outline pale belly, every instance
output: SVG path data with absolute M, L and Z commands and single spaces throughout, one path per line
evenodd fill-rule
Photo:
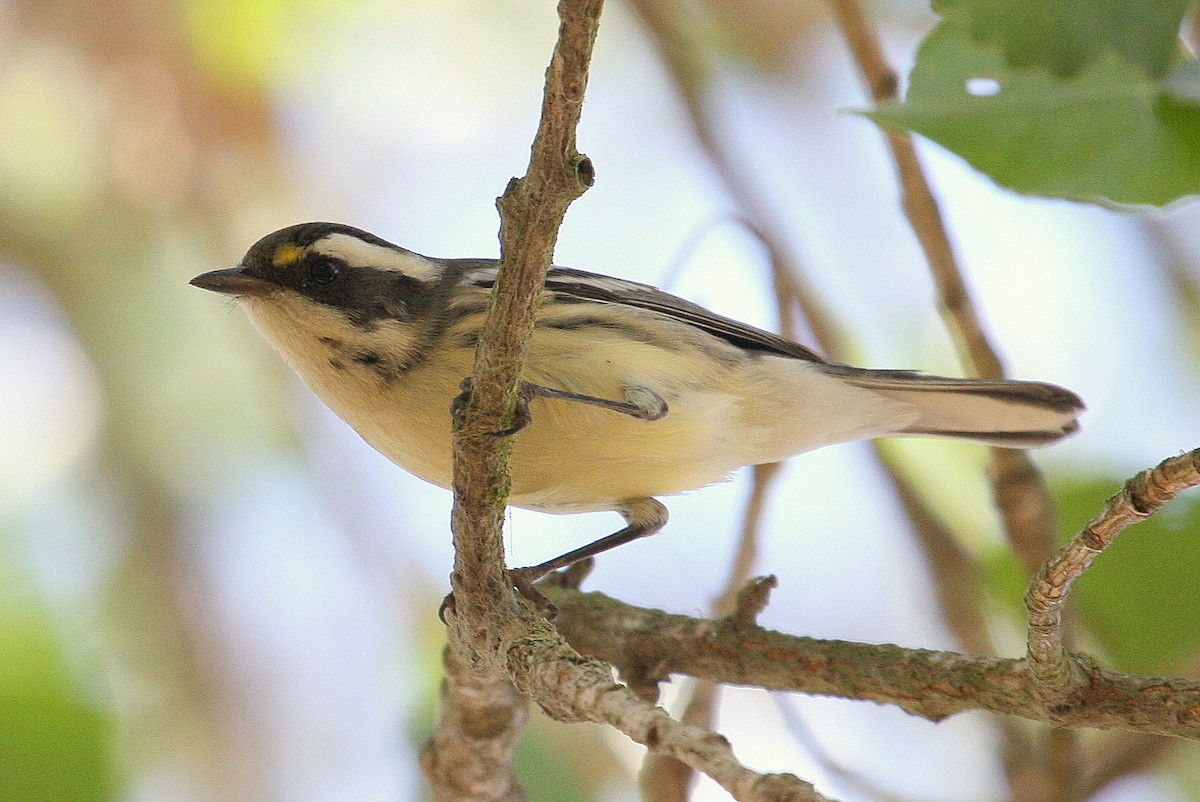
M 612 509 L 627 500 L 676 493 L 717 482 L 744 463 L 734 449 L 717 454 L 718 444 L 706 435 L 722 415 L 721 398 L 696 396 L 685 399 L 675 398 L 665 419 L 648 422 L 617 412 L 563 400 L 534 399 L 529 406 L 533 422 L 515 436 L 510 465 L 511 505 L 552 512 L 575 512 Z M 330 397 L 324 400 L 370 444 L 402 468 L 434 484 L 448 488 L 452 485 L 450 402 L 458 388 L 439 388 L 441 392 L 420 392 L 425 404 L 409 403 L 409 388 L 402 388 L 386 403 L 376 403 L 364 410 Z
M 554 513 L 615 509 L 630 500 L 674 494 L 723 480 L 740 466 L 780 460 L 818 446 L 885 433 L 874 421 L 896 419 L 876 394 L 847 387 L 809 363 L 782 357 L 747 355 L 731 347 L 714 358 L 698 360 L 689 348 L 655 346 L 601 331 L 590 334 L 586 359 L 576 349 L 579 337 L 534 336 L 524 379 L 547 387 L 619 401 L 628 388 L 648 388 L 668 403 L 668 415 L 654 422 L 568 400 L 534 399 L 529 406 L 533 423 L 515 436 L 511 462 L 511 504 Z M 285 338 L 275 337 L 276 346 L 318 396 L 370 444 L 407 471 L 447 489 L 452 484 L 450 407 L 463 377 L 472 373 L 473 350 L 454 348 L 405 373 L 389 373 L 374 365 L 309 347 L 290 349 Z

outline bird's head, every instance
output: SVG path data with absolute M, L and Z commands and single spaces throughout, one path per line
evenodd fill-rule
M 404 365 L 412 360 L 425 324 L 435 316 L 441 263 L 404 249 L 364 231 L 346 225 L 320 222 L 294 225 L 269 234 L 254 244 L 236 267 L 207 272 L 190 280 L 192 285 L 236 298 L 264 337 L 298 370 L 301 362 L 317 358 L 332 360 L 381 357 L 389 364 Z

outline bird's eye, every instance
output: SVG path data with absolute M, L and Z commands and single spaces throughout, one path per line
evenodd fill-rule
M 318 259 L 311 264 L 309 268 L 309 277 L 312 283 L 321 286 L 327 285 L 334 281 L 342 272 L 342 265 L 334 259 Z

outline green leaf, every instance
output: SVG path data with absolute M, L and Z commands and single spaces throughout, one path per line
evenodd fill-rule
M 1200 190 L 1200 107 L 1192 101 L 1200 92 L 1193 64 L 1173 61 L 1172 70 L 1157 77 L 1149 70 L 1159 58 L 1148 48 L 1136 49 L 1120 31 L 1108 33 L 1109 47 L 1070 48 L 1059 42 L 1055 51 L 1043 38 L 1028 46 L 1013 30 L 1005 43 L 980 42 L 963 26 L 968 20 L 949 18 L 937 27 L 920 46 L 905 103 L 882 106 L 872 117 L 880 122 L 922 134 L 959 155 L 1000 184 L 1024 193 L 1130 205 L 1162 205 Z M 1002 43 L 1029 57 L 1031 66 L 1019 66 L 1007 59 Z M 1064 64 L 1076 70 L 1068 78 L 1060 73 Z
M 1059 76 L 1071 76 L 1105 53 L 1114 53 L 1149 76 L 1162 77 L 1170 68 L 1177 48 L 1175 41 L 1188 0 L 1049 0 L 1043 3 L 1024 0 L 934 0 L 933 8 L 939 15 L 969 31 L 973 39 L 982 44 L 997 44 L 1005 61 L 1015 68 L 1042 66 Z

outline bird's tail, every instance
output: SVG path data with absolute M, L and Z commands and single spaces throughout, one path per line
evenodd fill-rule
M 1026 448 L 1047 445 L 1078 430 L 1077 416 L 1086 408 L 1077 395 L 1061 387 L 1041 382 L 944 378 L 907 372 L 849 369 L 843 378 L 847 383 L 870 390 L 908 405 L 918 412 L 917 420 L 894 434 L 961 438 L 1003 447 Z

